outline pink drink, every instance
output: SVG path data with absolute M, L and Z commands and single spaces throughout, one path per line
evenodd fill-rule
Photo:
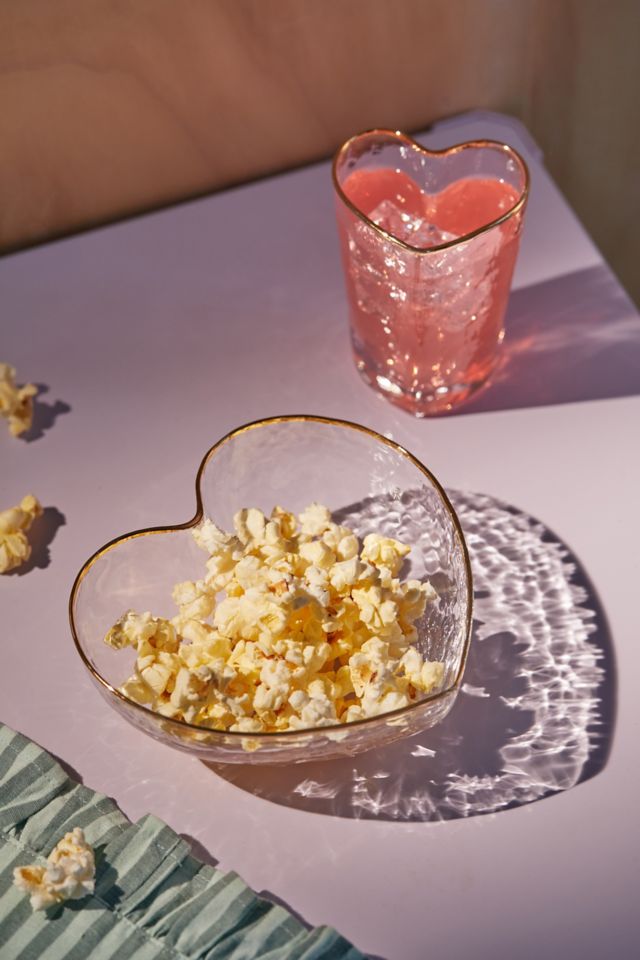
M 460 176 L 436 192 L 425 192 L 409 174 L 397 168 L 376 166 L 351 171 L 339 186 L 353 208 L 338 196 L 338 219 L 350 308 L 352 342 L 357 366 L 364 379 L 395 403 L 419 416 L 446 411 L 464 400 L 487 379 L 496 361 L 498 347 L 503 337 L 503 320 L 518 248 L 523 206 L 520 202 L 523 192 L 499 176 Z

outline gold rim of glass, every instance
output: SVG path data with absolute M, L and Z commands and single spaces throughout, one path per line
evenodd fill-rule
M 523 210 L 528 198 L 530 179 L 528 167 L 525 160 L 514 148 L 500 141 L 485 139 L 468 141 L 440 150 L 426 148 L 404 133 L 383 128 L 375 128 L 352 136 L 339 147 L 334 156 L 332 164 L 332 177 L 335 191 L 340 200 L 361 220 L 386 239 L 413 253 L 428 255 L 452 247 L 469 240 L 503 223 Z M 430 156 L 443 156 L 462 152 L 467 149 L 487 147 L 501 150 L 513 158 L 520 165 L 524 179 L 524 185 L 516 204 L 500 217 L 468 233 L 442 244 L 426 248 L 416 247 L 400 239 L 378 225 L 351 202 L 344 192 L 338 178 L 337 168 L 342 157 L 355 142 L 363 138 L 374 136 L 386 136 L 401 143 L 420 153 Z
M 211 734 L 215 738 L 237 738 L 239 742 L 248 738 L 265 742 L 299 738 L 315 734 L 345 732 L 352 728 L 368 726 L 405 715 L 419 707 L 441 699 L 455 692 L 459 686 L 464 672 L 471 636 L 473 597 L 473 585 L 470 559 L 460 521 L 443 487 L 434 475 L 412 454 L 402 446 L 367 427 L 353 422 L 336 418 L 301 414 L 276 416 L 249 422 L 227 433 L 208 450 L 202 460 L 196 476 L 196 513 L 192 519 L 183 523 L 166 526 L 144 528 L 126 533 L 109 541 L 101 547 L 83 564 L 74 581 L 69 598 L 69 618 L 71 632 L 76 649 L 85 666 L 96 682 L 119 700 L 142 715 L 156 718 L 185 731 Z M 373 717 L 325 726 L 269 732 L 250 732 L 225 730 L 188 723 L 187 721 L 163 717 L 151 709 L 128 698 L 101 675 L 92 664 L 84 650 L 76 628 L 74 610 L 77 594 L 84 578 L 97 560 L 120 544 L 138 537 L 193 528 L 204 518 L 204 511 L 200 486 L 201 479 L 210 459 L 223 445 L 246 432 L 269 425 L 288 422 L 313 422 L 348 428 L 365 434 L 389 447 L 412 463 L 431 483 L 440 495 L 455 529 L 464 560 L 467 606 L 464 643 L 460 664 L 452 684 L 442 691 L 428 695 L 409 705 Z

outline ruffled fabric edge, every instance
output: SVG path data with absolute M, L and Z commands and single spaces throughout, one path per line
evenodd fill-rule
M 42 956 L 46 944 L 46 957 L 73 960 L 91 955 L 92 960 L 133 957 L 137 960 L 260 960 L 360 960 L 364 956 L 334 929 L 324 926 L 308 930 L 287 909 L 257 896 L 235 873 L 218 870 L 193 858 L 188 843 L 155 816 L 148 815 L 132 825 L 109 798 L 73 781 L 52 756 L 22 735 L 0 723 L 0 942 L 12 943 L 14 958 Z M 13 867 L 42 860 L 65 833 L 79 825 L 96 853 L 96 881 L 94 895 L 44 912 L 32 913 L 26 897 L 12 885 Z

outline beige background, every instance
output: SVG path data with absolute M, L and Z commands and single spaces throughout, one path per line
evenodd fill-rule
M 640 301 L 640 276 L 635 268 L 633 229 L 640 215 L 637 168 L 640 157 L 640 127 L 638 123 L 640 4 L 637 0 L 0 0 L 0 250 L 4 251 L 329 155 L 349 134 L 376 125 L 415 131 L 446 115 L 481 106 L 520 116 L 543 148 L 549 168 L 628 289 Z

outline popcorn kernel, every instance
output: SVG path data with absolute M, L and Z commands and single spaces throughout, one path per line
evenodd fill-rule
M 62 838 L 49 855 L 45 865 L 31 865 L 14 868 L 14 885 L 29 894 L 31 906 L 34 911 L 46 908 L 68 900 L 81 898 L 94 892 L 95 862 L 92 848 L 86 841 L 82 829 L 76 827 Z
M 8 425 L 11 435 L 18 436 L 31 428 L 33 415 L 33 397 L 38 393 L 38 388 L 33 384 L 27 384 L 20 388 L 16 386 L 15 379 L 16 371 L 12 366 L 6 363 L 0 363 L 0 414 L 8 420 Z
M 27 538 L 26 534 L 35 519 L 43 513 L 42 508 L 38 500 L 33 495 L 29 494 L 22 499 L 20 505 L 0 512 L 0 574 L 7 572 L 25 563 L 31 557 L 31 546 Z

